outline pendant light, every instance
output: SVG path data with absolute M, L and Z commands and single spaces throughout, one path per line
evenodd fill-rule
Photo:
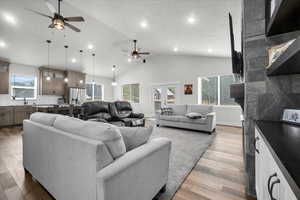
M 65 50 L 65 71 L 67 71 L 68 56 L 67 52 L 68 53 L 67 51 L 68 47 L 67 45 L 66 45 L 64 46 Z M 67 82 L 69 81 L 67 75 L 64 79 L 64 82 L 68 83 Z
M 113 79 L 112 86 L 117 86 L 116 77 L 115 78 L 116 65 L 113 65 L 112 69 L 113 73 Z
M 46 40 L 48 49 L 48 56 L 47 54 L 48 58 L 48 72 L 46 78 L 47 81 L 50 81 L 51 80 L 50 71 L 49 72 L 50 66 L 50 48 L 51 40 Z
M 95 84 L 95 53 L 92 54 L 93 58 L 93 77 L 92 84 Z
M 80 52 L 80 60 L 81 70 L 83 67 L 83 50 L 78 51 Z M 83 84 L 84 81 L 82 79 L 78 82 L 81 84 Z

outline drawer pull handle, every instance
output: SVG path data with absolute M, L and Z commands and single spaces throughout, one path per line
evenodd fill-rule
M 256 148 L 256 144 L 259 139 L 259 137 L 256 137 L 254 140 L 253 144 L 255 151 L 259 154 L 260 153 L 258 149 Z
M 268 179 L 267 186 L 268 191 L 269 195 L 270 197 L 271 195 L 271 187 L 270 186 L 272 178 L 277 177 L 277 173 L 273 173 L 275 174 L 270 175 Z
M 270 194 L 269 192 L 270 196 L 270 199 L 272 200 L 276 200 L 273 196 L 273 190 L 275 185 L 280 183 L 280 179 L 277 178 L 271 185 L 270 190 Z

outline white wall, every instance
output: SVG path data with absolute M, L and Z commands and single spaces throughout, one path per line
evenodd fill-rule
M 180 92 L 178 102 L 180 104 L 198 104 L 198 77 L 221 75 L 226 75 L 231 74 L 231 60 L 227 58 L 200 57 L 196 56 L 173 56 L 154 56 L 148 59 L 146 64 L 132 64 L 132 69 L 124 73 L 117 76 L 117 85 L 114 91 L 115 99 L 122 99 L 121 87 L 123 84 L 134 83 L 140 83 L 140 103 L 133 106 L 137 109 L 137 110 L 144 113 L 148 116 L 153 116 L 154 108 L 152 97 L 152 89 L 155 84 L 178 83 Z M 216 106 L 217 118 L 217 123 L 222 124 L 239 126 L 241 125 L 240 121 L 241 109 L 237 106 Z M 193 84 L 193 95 L 184 95 L 184 84 Z
M 103 85 L 104 89 L 104 101 L 113 101 L 114 99 L 113 89 L 112 82 L 112 78 L 110 78 L 99 76 L 95 76 L 93 79 L 93 76 L 91 75 L 87 75 L 86 77 L 86 81 L 87 83 L 91 83 L 93 80 L 94 79 L 95 83 Z
M 12 74 L 31 75 L 36 76 L 38 81 L 39 79 L 39 69 L 36 67 L 19 64 L 15 64 L 14 63 L 10 64 L 10 79 Z M 111 101 L 113 100 L 113 89 L 111 85 L 112 80 L 113 79 L 104 77 L 97 76 L 96 75 L 95 80 L 98 84 L 102 84 L 104 87 L 104 100 Z M 31 101 L 29 101 L 29 104 L 35 103 L 40 104 L 57 104 L 57 99 L 61 96 L 47 95 L 38 95 L 37 100 Z M 9 94 L 0 94 L 0 106 L 15 105 L 22 105 L 24 101 L 20 100 L 12 100 L 10 92 L 11 92 L 11 88 L 9 90 Z M 87 75 L 86 77 L 87 81 L 92 81 L 91 76 Z

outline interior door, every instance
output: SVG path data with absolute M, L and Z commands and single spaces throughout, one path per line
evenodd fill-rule
M 165 107 L 178 103 L 179 89 L 179 88 L 178 84 L 167 84 L 163 85 L 158 85 L 153 87 L 153 94 L 154 110 L 156 114 L 159 110 L 160 112 L 161 107 Z

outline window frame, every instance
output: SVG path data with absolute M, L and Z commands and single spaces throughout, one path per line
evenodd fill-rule
M 121 87 L 122 98 L 124 101 L 124 94 L 123 87 L 126 85 L 138 85 L 139 96 L 138 97 L 138 102 L 134 102 L 132 96 L 132 89 L 133 88 L 129 87 L 130 89 L 130 93 L 129 91 L 130 95 L 130 98 L 128 102 L 132 103 L 136 103 L 136 104 L 140 103 L 140 99 L 141 89 L 140 85 L 142 84 L 139 83 L 125 83 L 127 84 L 122 84 Z
M 221 96 L 220 98 L 221 92 L 221 76 L 227 76 L 232 75 L 233 79 L 234 77 L 234 75 L 232 74 L 223 74 L 221 75 L 216 75 L 206 76 L 198 77 L 198 104 L 203 104 L 202 101 L 202 79 L 205 78 L 210 78 L 217 77 L 217 104 L 205 104 L 207 105 L 211 105 L 219 107 L 239 107 L 239 105 L 238 104 L 228 105 L 221 104 Z
M 104 84 L 98 83 L 88 82 L 84 84 L 87 85 L 89 84 L 92 85 L 92 97 L 93 98 L 89 99 L 86 98 L 87 101 L 93 101 L 98 100 L 103 101 L 104 99 Z M 101 90 L 102 94 L 101 99 L 95 99 L 95 85 L 99 85 L 101 86 Z M 85 94 L 87 92 L 87 88 L 86 90 Z
M 38 88 L 37 80 L 37 76 L 32 75 L 16 74 L 11 74 L 10 79 L 10 84 L 11 88 L 10 86 L 11 95 L 10 93 L 11 99 L 18 100 L 16 101 L 24 100 L 24 97 L 18 97 L 14 98 L 13 95 L 13 91 L 15 88 L 18 89 L 33 89 L 34 91 L 34 97 L 32 98 L 26 98 L 26 100 L 37 100 Z M 23 86 L 14 86 L 13 83 L 13 77 L 15 76 L 32 77 L 34 78 L 34 85 L 33 87 Z

